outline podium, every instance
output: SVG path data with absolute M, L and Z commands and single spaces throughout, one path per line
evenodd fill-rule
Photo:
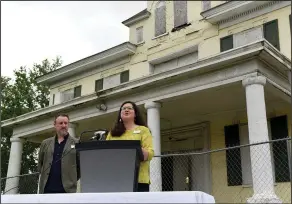
M 93 141 L 77 143 L 75 147 L 80 156 L 80 176 L 81 193 L 119 192 L 137 192 L 138 178 L 140 163 L 143 159 L 143 153 L 142 153 L 140 141 L 136 140 L 110 140 L 108 141 Z

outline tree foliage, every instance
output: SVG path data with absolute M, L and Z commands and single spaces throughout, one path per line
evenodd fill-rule
M 47 59 L 43 60 L 40 64 L 35 63 L 31 69 L 24 67 L 14 70 L 14 80 L 8 77 L 1 77 L 1 121 L 13 118 L 41 108 L 43 108 L 49 105 L 49 87 L 45 85 L 39 84 L 36 82 L 36 78 L 55 70 L 62 65 L 61 57 L 57 57 L 51 61 Z M 37 171 L 37 162 L 35 158 L 35 154 L 39 144 L 29 142 L 25 142 L 23 148 L 22 161 L 21 174 L 25 174 Z M 10 150 L 10 139 L 12 135 L 13 128 L 1 128 L 1 178 L 6 177 L 7 173 Z M 4 187 L 2 184 L 1 189 L 2 191 Z

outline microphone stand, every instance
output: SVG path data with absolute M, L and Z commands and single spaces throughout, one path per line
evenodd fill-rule
M 79 143 L 81 143 L 81 139 L 83 134 L 88 133 L 94 132 L 94 136 L 89 139 L 92 140 L 104 140 L 106 137 L 109 131 L 105 129 L 96 129 L 94 130 L 89 130 L 83 131 L 80 135 Z

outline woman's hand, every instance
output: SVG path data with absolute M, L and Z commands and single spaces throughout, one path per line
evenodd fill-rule
M 144 158 L 144 162 L 145 161 L 148 159 L 148 154 L 149 154 L 147 150 L 143 148 L 142 149 L 143 154 Z

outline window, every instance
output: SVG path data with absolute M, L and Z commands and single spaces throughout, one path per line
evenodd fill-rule
M 137 28 L 136 29 L 136 33 L 137 43 L 139 43 L 143 42 L 143 27 L 142 26 Z
M 82 96 L 81 95 L 81 85 L 74 88 L 74 98 Z
M 63 102 L 68 101 L 74 98 L 82 96 L 81 95 L 81 85 L 76 87 L 75 87 L 62 92 L 61 97 L 61 101 Z
M 125 71 L 120 74 L 120 83 L 124 83 L 129 81 L 129 70 Z
M 274 20 L 269 22 L 268 22 L 263 25 L 264 37 L 266 40 L 276 48 L 279 50 L 280 50 L 279 38 L 278 25 L 278 20 Z
M 166 8 L 165 1 L 160 1 L 156 4 L 155 15 L 155 36 L 158 36 L 163 34 L 166 33 Z
M 233 35 L 231 35 L 220 39 L 220 51 L 223 52 L 229 50 L 233 48 Z
M 244 148 L 229 150 L 226 151 L 227 172 L 228 186 L 247 185 L 252 185 L 252 181 L 250 151 L 250 147 L 244 147 Z M 290 182 L 290 175 L 291 167 L 289 167 L 289 160 L 288 155 L 289 151 L 288 146 L 286 141 L 281 142 L 276 142 L 271 144 L 272 169 L 274 174 L 274 182 Z M 249 143 L 248 134 L 248 125 L 234 125 L 230 126 L 226 126 L 224 129 L 225 133 L 225 141 L 226 147 L 241 145 Z M 284 138 L 288 137 L 287 116 L 279 116 L 271 119 L 268 123 L 269 135 L 269 139 L 272 140 Z
M 205 11 L 211 8 L 211 1 L 205 1 L 207 0 L 203 1 L 202 2 L 202 10 Z
M 174 3 L 174 26 L 175 28 L 180 26 L 188 24 L 187 23 L 187 1 L 173 1 Z
M 99 91 L 103 89 L 103 79 L 98 79 L 100 80 L 96 80 L 95 83 L 95 91 Z

